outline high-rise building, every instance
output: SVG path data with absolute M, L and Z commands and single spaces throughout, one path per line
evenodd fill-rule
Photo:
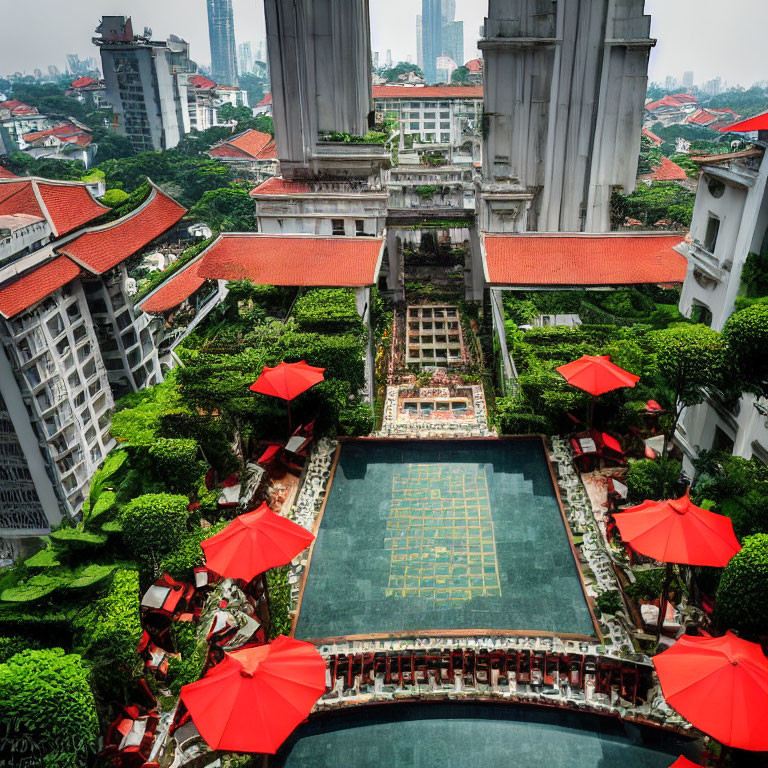
M 219 84 L 233 86 L 237 84 L 237 77 L 235 51 L 235 39 L 232 0 L 207 0 L 209 36 L 211 55 L 211 71 L 213 80 Z
M 682 84 L 684 88 L 689 88 L 693 87 L 694 81 L 694 75 L 693 71 L 685 71 L 683 74 Z
M 667 75 L 665 79 L 665 89 L 669 91 L 677 89 L 678 83 L 677 78 L 671 75 Z
M 238 67 L 240 75 L 246 74 L 252 72 L 253 68 L 253 60 L 252 45 L 250 41 L 249 41 L 238 44 Z
M 424 65 L 423 46 L 422 16 L 420 14 L 416 16 L 416 29 L 417 51 L 416 61 L 419 68 L 423 70 Z
M 379 65 L 380 55 L 378 51 L 373 51 L 372 65 L 374 69 L 378 69 Z
M 50 77 L 54 78 L 58 78 L 60 76 L 60 72 L 57 66 L 55 65 L 49 65 L 47 69 L 48 69 L 48 73 Z
M 117 133 L 128 136 L 137 151 L 168 149 L 177 145 L 182 136 L 190 130 L 187 93 L 188 75 L 196 71 L 196 64 L 189 59 L 189 44 L 172 34 L 167 41 L 152 41 L 146 29 L 143 35 L 134 35 L 130 17 L 116 16 L 104 16 L 96 31 L 101 35 L 92 39 L 100 49 L 107 99 L 113 108 Z
M 717 77 L 705 82 L 702 87 L 703 91 L 709 95 L 715 96 L 719 94 L 723 91 L 722 82 L 720 77 Z
M 423 70 L 426 82 L 434 84 L 437 80 L 437 58 L 442 55 L 443 44 L 442 39 L 443 24 L 442 17 L 442 0 L 422 0 L 422 26 Z
M 393 64 L 392 54 L 391 49 L 387 49 L 386 52 L 385 61 L 385 65 L 387 68 L 391 68 Z
M 442 48 L 441 55 L 450 58 L 459 66 L 463 65 L 464 57 L 463 21 L 455 21 L 455 0 L 442 0 Z

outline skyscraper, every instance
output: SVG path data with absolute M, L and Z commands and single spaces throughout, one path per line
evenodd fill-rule
M 694 71 L 685 71 L 683 74 L 683 79 L 682 83 L 685 88 L 691 88 L 694 83 Z
M 207 0 L 209 35 L 211 54 L 211 70 L 213 79 L 219 84 L 232 86 L 237 84 L 234 24 L 233 17 L 232 0 Z
M 437 59 L 442 53 L 443 44 L 442 37 L 443 24 L 442 19 L 442 0 L 422 0 L 422 32 L 423 70 L 426 81 L 428 84 L 437 82 Z
M 238 51 L 238 62 L 239 74 L 241 75 L 252 72 L 253 68 L 253 61 L 252 46 L 251 42 L 247 41 L 239 44 L 237 49 Z
M 416 58 L 418 67 L 423 70 L 424 65 L 423 48 L 422 16 L 420 14 L 416 16 L 416 27 L 417 49 L 417 56 Z
M 456 7 L 455 0 L 442 0 L 442 48 L 441 55 L 450 58 L 460 67 L 463 63 L 464 57 L 463 22 L 454 20 Z

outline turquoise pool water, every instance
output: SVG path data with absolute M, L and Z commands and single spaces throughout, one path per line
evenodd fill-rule
M 313 554 L 296 631 L 299 638 L 441 629 L 488 629 L 533 630 L 592 635 L 594 630 L 555 495 L 542 443 L 538 440 L 442 441 L 392 441 L 344 442 Z
M 486 768 L 501 766 L 512 768 L 667 768 L 681 752 L 694 746 L 690 742 L 659 731 L 644 729 L 605 717 L 507 705 L 433 703 L 369 707 L 311 721 L 299 729 L 270 764 L 282 768 Z

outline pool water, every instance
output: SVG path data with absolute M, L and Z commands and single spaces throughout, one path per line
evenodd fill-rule
M 297 731 L 269 764 L 283 768 L 378 768 L 488 768 L 493 765 L 514 768 L 616 768 L 620 766 L 635 768 L 667 768 L 679 754 L 692 748 L 691 742 L 669 734 L 590 714 L 542 710 L 521 706 L 455 703 L 401 704 L 375 707 L 312 720 Z
M 344 442 L 313 552 L 296 630 L 298 638 L 316 639 L 346 635 L 461 629 L 533 630 L 590 636 L 595 633 L 556 498 L 542 442 L 537 439 L 524 440 L 356 441 Z

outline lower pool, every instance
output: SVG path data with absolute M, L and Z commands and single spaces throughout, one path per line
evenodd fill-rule
M 511 705 L 448 703 L 407 704 L 403 703 L 343 712 L 313 720 L 303 726 L 290 738 L 270 765 L 282 768 L 444 768 L 489 768 L 494 765 L 523 768 L 667 768 L 682 751 L 695 750 L 695 744 L 661 731 L 637 726 L 608 717 Z
M 385 441 L 344 441 L 310 563 L 295 635 L 305 639 L 436 630 L 483 629 L 549 632 L 593 636 L 594 628 L 554 489 L 543 443 L 538 439 L 493 440 Z

